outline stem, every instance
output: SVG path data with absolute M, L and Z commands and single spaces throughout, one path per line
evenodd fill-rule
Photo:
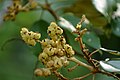
M 77 64 L 71 68 L 68 68 L 68 71 L 72 71 L 73 70 L 80 65 L 78 64 Z
M 45 0 L 46 3 L 47 4 L 43 5 L 39 3 L 38 5 L 45 10 L 47 10 L 50 14 L 51 12 L 51 14 L 55 19 L 56 21 L 60 19 L 59 18 L 57 14 L 56 15 L 55 11 L 53 11 L 52 7 L 51 9 L 51 4 L 49 4 L 47 0 Z
M 78 40 L 83 53 L 85 56 L 87 60 L 90 64 L 92 64 L 93 67 L 95 67 L 95 65 L 93 61 L 90 60 L 92 60 L 91 57 L 88 56 L 89 52 L 88 54 L 88 51 L 85 51 L 84 47 L 85 49 L 85 45 L 84 45 L 81 37 L 77 39 L 80 39 Z
M 95 74 L 93 74 L 92 80 L 95 80 Z
M 83 66 L 87 68 L 92 71 L 94 71 L 94 68 L 91 66 L 87 64 L 80 61 L 74 57 L 70 57 L 72 58 L 68 58 L 68 60 L 72 61 L 80 65 L 81 66 Z
M 70 80 L 68 79 L 58 72 L 57 71 L 53 71 L 54 74 L 59 78 L 61 79 L 59 80 Z
M 90 53 L 89 57 L 90 57 L 95 53 L 99 51 L 99 49 L 96 50 L 91 53 Z
M 98 73 L 104 74 L 115 78 L 118 80 L 120 80 L 120 78 L 113 74 L 109 72 L 106 72 L 102 70 L 101 69 Z
M 81 77 L 73 79 L 76 80 L 81 80 L 87 77 L 92 74 L 94 73 L 89 73 Z

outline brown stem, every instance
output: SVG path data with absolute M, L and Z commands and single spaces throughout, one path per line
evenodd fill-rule
M 59 18 L 53 10 L 49 7 L 49 8 L 46 9 L 52 14 L 55 19 L 55 20 L 59 20 Z
M 88 54 L 90 53 L 87 51 L 85 51 L 85 45 L 84 45 L 81 37 L 77 38 L 80 40 L 78 40 L 83 53 L 85 56 L 85 57 L 90 64 L 94 67 L 96 67 L 94 63 L 91 58 L 91 56 L 90 58 Z

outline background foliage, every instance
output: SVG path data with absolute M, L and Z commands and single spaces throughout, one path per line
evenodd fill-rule
M 48 37 L 46 32 L 49 25 L 51 21 L 55 21 L 55 18 L 46 10 L 41 10 L 43 9 L 38 10 L 34 10 L 27 12 L 20 12 L 17 16 L 15 20 L 16 21 L 7 21 L 3 22 L 2 20 L 6 10 L 6 7 L 9 6 L 11 1 L 5 0 L 0 0 L 0 48 L 1 46 L 0 55 L 0 80 L 32 80 L 33 70 L 37 58 L 36 56 L 40 53 L 41 49 L 39 45 L 38 44 L 34 47 L 29 46 L 20 40 L 20 29 L 24 26 L 34 31 L 40 32 L 42 35 L 42 39 Z M 76 25 L 79 21 L 81 17 L 81 15 L 85 14 L 89 21 L 89 23 L 84 23 L 82 27 L 84 27 L 88 28 L 89 32 L 89 33 L 83 36 L 83 40 L 89 48 L 91 52 L 92 51 L 101 47 L 102 47 L 119 51 L 120 49 L 120 1 L 118 0 L 103 0 L 99 2 L 99 0 L 48 0 L 51 4 L 51 2 L 55 2 L 51 7 L 55 12 L 58 15 L 64 18 L 68 21 L 72 23 L 72 25 L 76 26 Z M 76 52 L 76 57 L 81 60 L 84 61 L 84 59 L 78 55 L 82 54 L 81 53 L 78 43 L 74 41 L 75 35 L 72 34 L 68 29 L 64 28 L 64 34 L 67 39 L 67 43 L 69 43 L 77 53 Z M 89 72 L 86 68 L 82 67 L 77 67 L 74 71 L 70 72 L 69 73 L 65 67 L 60 70 L 63 75 L 70 78 L 77 77 L 81 76 Z M 119 57 L 120 56 L 116 56 L 106 53 L 108 52 L 103 52 L 102 56 L 100 53 L 96 54 L 95 54 L 94 58 L 98 60 L 103 60 L 107 58 Z M 95 80 L 115 80 L 114 78 L 107 76 L 99 74 L 97 74 L 95 78 Z M 55 76 L 51 76 L 47 78 L 43 77 L 37 77 L 36 80 L 52 80 L 56 78 Z M 45 3 L 44 0 L 36 0 L 43 4 Z M 90 80 L 92 76 L 85 78 L 85 80 Z M 76 64 L 70 63 L 71 64 L 67 67 L 70 67 Z M 103 2 L 106 1 L 106 4 L 101 2 Z M 27 2 L 27 0 L 22 1 Z M 12 39 L 13 37 L 13 40 L 9 40 Z M 41 63 L 40 66 L 42 65 Z

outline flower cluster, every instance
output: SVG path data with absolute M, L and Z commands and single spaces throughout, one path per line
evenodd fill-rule
M 26 28 L 22 28 L 21 32 L 20 30 L 21 37 L 22 35 L 22 38 L 25 42 L 26 43 L 30 45 L 35 46 L 36 42 L 36 41 L 40 39 L 41 35 L 40 33 L 36 33 L 32 31 L 28 31 L 28 29 Z
M 65 39 L 62 35 L 63 31 L 56 23 L 52 22 L 48 28 L 47 32 L 48 32 L 49 37 L 50 35 L 50 39 L 45 39 L 41 41 L 42 49 L 43 47 L 43 52 L 39 54 L 39 60 L 42 61 L 42 62 L 45 66 L 47 70 L 48 68 L 51 72 L 51 70 L 56 70 L 62 67 L 62 66 L 66 66 L 70 63 L 68 62 L 70 61 L 66 60 L 74 55 L 74 52 L 72 48 L 69 44 L 66 44 L 66 40 Z M 38 70 L 36 71 L 35 69 L 35 73 L 36 75 L 38 74 L 42 71 L 43 74 L 44 72 L 44 71 L 40 69 L 39 68 L 39 72 Z M 45 76 L 43 75 L 38 75 L 41 76 Z
M 42 36 L 41 35 L 40 33 L 37 33 L 30 31 L 29 32 L 27 28 L 22 28 L 21 32 L 20 30 L 21 36 L 22 38 L 25 42 L 26 43 L 33 46 L 37 43 L 35 42 L 39 42 L 41 44 L 43 51 L 39 54 L 38 59 L 42 62 L 45 67 L 45 68 L 36 69 L 35 72 L 36 75 L 39 76 L 46 76 L 51 75 L 51 71 L 52 72 L 55 70 L 57 70 L 63 66 L 67 66 L 69 63 L 68 58 L 72 57 L 75 54 L 72 48 L 69 44 L 66 44 L 66 40 L 65 39 L 62 35 L 63 31 L 55 22 L 52 22 L 48 28 L 47 32 L 50 37 L 50 39 L 47 38 L 41 41 L 38 39 Z
M 22 11 L 29 11 L 29 10 L 37 7 L 37 2 L 34 1 L 30 3 L 32 4 L 26 5 L 28 6 L 23 6 L 21 0 L 13 0 L 13 4 L 11 6 L 7 7 L 7 15 L 6 13 L 3 19 L 4 21 L 11 20 L 15 20 L 17 14 Z

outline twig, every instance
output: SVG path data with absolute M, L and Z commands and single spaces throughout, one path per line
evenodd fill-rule
M 61 80 L 70 80 L 68 79 L 58 72 L 57 71 L 53 71 L 54 74 Z
M 113 74 L 112 73 L 101 70 L 97 73 L 100 73 L 113 77 L 117 79 L 118 80 L 120 80 L 120 78 Z
M 89 57 L 90 57 L 95 53 L 99 51 L 99 49 L 96 50 L 91 53 L 90 53 Z
M 74 57 L 70 57 L 72 58 L 68 58 L 68 60 L 72 61 L 80 65 L 81 66 L 83 66 L 87 68 L 92 71 L 94 71 L 94 68 L 91 66 L 80 61 Z
M 92 80 L 95 80 L 95 74 L 93 74 Z
M 84 49 L 86 48 L 84 43 L 83 45 L 82 37 L 83 35 L 87 30 L 88 29 L 84 29 L 80 31 L 76 28 L 76 32 L 73 32 L 79 35 L 78 36 L 76 39 L 79 43 L 80 45 L 80 47 L 85 57 L 88 62 L 89 63 L 95 68 L 96 67 L 93 61 L 92 62 L 90 55 L 89 57 L 89 53 L 87 49 Z M 84 22 L 86 18 L 85 15 L 83 15 L 81 20 L 78 24 L 80 25 Z
M 96 67 L 93 61 L 91 61 L 91 57 L 88 56 L 89 53 L 87 53 L 89 52 L 84 50 L 85 46 L 83 43 L 81 36 L 79 39 L 79 43 L 82 51 L 85 56 L 86 60 L 94 67 Z
M 47 0 L 45 0 L 46 4 L 44 5 L 43 5 L 39 3 L 38 5 L 42 8 L 50 12 L 53 17 L 54 17 L 56 21 L 60 19 L 59 18 L 57 14 L 56 15 L 55 10 L 54 12 L 52 8 L 51 10 L 51 4 L 49 4 Z
M 68 71 L 73 71 L 71 70 L 77 69 L 75 68 L 79 66 L 79 64 L 77 64 L 71 68 L 68 68 Z
M 81 80 L 89 76 L 90 75 L 94 74 L 93 73 L 89 73 L 81 77 L 73 79 L 74 80 Z

